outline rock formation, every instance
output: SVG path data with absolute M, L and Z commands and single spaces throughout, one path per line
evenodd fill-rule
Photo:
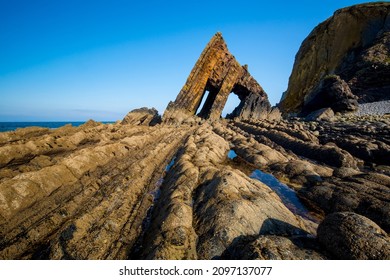
M 312 112 L 305 117 L 305 120 L 310 121 L 332 121 L 334 118 L 334 112 L 331 108 L 327 107 L 329 108 L 323 108 Z
M 320 260 L 327 259 L 327 257 L 315 251 L 320 249 L 314 238 L 306 238 L 302 237 L 294 238 L 287 238 L 282 236 L 270 235 L 262 235 L 257 237 L 245 237 L 235 243 L 223 256 L 223 258 L 228 259 L 251 260 L 308 260 L 313 259 Z
M 333 254 L 340 259 L 381 259 L 390 260 L 390 240 L 388 235 L 377 225 L 366 217 L 350 212 L 337 212 L 327 216 L 318 228 L 318 237 L 320 242 Z
M 162 122 L 156 110 L 144 108 L 133 110 L 120 122 L 105 124 L 89 121 L 77 128 L 70 125 L 55 129 L 32 127 L 0 134 L 0 259 L 385 259 L 389 259 L 390 205 L 390 116 L 343 116 L 332 111 L 353 104 L 354 86 L 348 86 L 342 76 L 325 78 L 312 100 L 322 100 L 326 94 L 334 97 L 326 108 L 317 110 L 304 120 L 299 118 L 280 119 L 278 109 L 271 110 L 266 95 L 259 85 L 228 51 L 221 35 L 217 33 L 206 47 L 175 102 L 169 104 Z M 219 119 L 227 96 L 232 92 L 240 96 L 241 102 L 232 114 L 234 119 Z M 210 93 L 199 115 L 207 122 L 194 115 L 206 90 Z M 380 13 L 389 7 L 385 3 L 380 10 L 376 4 L 363 6 L 363 10 L 371 8 Z M 356 10 L 349 8 L 336 14 L 335 18 L 348 13 Z M 286 101 L 283 106 L 292 105 L 291 111 L 301 107 Z M 331 19 L 327 25 L 335 25 Z
M 319 122 L 249 120 L 221 121 L 214 123 L 148 126 L 144 124 L 102 124 L 91 121 L 79 127 L 66 126 L 55 130 L 28 128 L 0 134 L 0 259 L 6 259 L 277 259 L 312 259 L 345 258 L 330 248 L 321 246 L 327 239 L 316 240 L 316 228 L 325 215 L 341 211 L 355 212 L 370 219 L 386 232 L 390 230 L 389 218 L 390 154 L 390 118 L 355 117 L 350 119 L 336 119 L 333 123 Z M 272 174 L 294 191 L 304 206 L 286 201 L 281 193 L 276 194 L 271 186 L 249 175 L 256 169 Z M 353 253 L 347 258 L 383 258 L 388 256 L 366 252 L 366 247 L 352 245 Z M 236 151 L 237 157 L 231 160 L 227 157 L 229 149 Z M 387 248 L 387 239 L 382 237 L 383 248 Z
M 163 119 L 166 122 L 178 122 L 187 117 L 191 117 L 195 115 L 200 105 L 203 98 L 206 98 L 205 102 L 198 115 L 204 119 L 217 120 L 219 119 L 228 97 L 232 92 L 238 96 L 241 101 L 231 115 L 231 119 L 235 117 L 246 119 L 258 119 L 265 118 L 269 112 L 271 107 L 266 94 L 262 88 L 249 73 L 247 66 L 241 66 L 227 48 L 221 33 L 217 33 L 212 38 L 203 51 L 191 72 L 185 84 L 174 102 L 170 102 L 164 114 Z
M 121 123 L 123 124 L 142 125 L 148 125 L 153 126 L 157 124 L 161 123 L 161 117 L 158 113 L 158 112 L 155 108 L 149 109 L 145 107 L 133 110 L 127 114 Z
M 342 112 L 357 109 L 355 99 L 360 103 L 364 103 L 390 99 L 390 3 L 381 2 L 353 6 L 336 11 L 333 16 L 316 27 L 304 41 L 297 54 L 287 90 L 283 96 L 279 105 L 283 113 L 307 113 L 325 107 L 330 107 L 336 112 Z M 338 84 L 330 90 L 329 77 L 336 79 Z M 324 99 L 327 104 L 321 104 Z

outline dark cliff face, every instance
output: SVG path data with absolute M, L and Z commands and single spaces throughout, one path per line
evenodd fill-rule
M 336 11 L 333 16 L 316 27 L 303 42 L 297 54 L 287 90 L 280 101 L 280 109 L 285 113 L 300 113 L 306 110 L 307 100 L 313 101 L 313 92 L 319 91 L 325 78 L 336 75 L 346 82 L 355 98 L 349 98 L 349 100 L 356 100 L 360 103 L 365 103 L 389 99 L 390 85 L 390 3 L 380 2 L 382 3 L 370 3 L 349 7 Z M 349 108 L 354 106 L 345 106 Z

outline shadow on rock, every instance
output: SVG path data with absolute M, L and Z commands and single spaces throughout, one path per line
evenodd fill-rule
M 260 230 L 259 235 L 240 236 L 234 239 L 230 245 L 223 253 L 220 258 L 223 259 L 233 259 L 252 260 L 256 259 L 267 260 L 276 260 L 293 259 L 297 260 L 310 259 L 327 259 L 323 254 L 319 253 L 320 247 L 315 237 L 303 230 L 294 226 L 279 220 L 270 218 L 266 220 Z

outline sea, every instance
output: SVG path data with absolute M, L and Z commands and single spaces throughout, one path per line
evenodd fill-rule
M 1 132 L 13 131 L 19 128 L 22 128 L 34 126 L 48 128 L 53 129 L 61 127 L 65 125 L 70 124 L 73 126 L 79 126 L 85 123 L 86 122 L 75 122 L 67 121 L 69 122 L 63 121 L 65 122 L 0 122 L 0 132 Z M 104 123 L 115 123 L 111 121 L 104 121 L 106 122 L 101 122 Z

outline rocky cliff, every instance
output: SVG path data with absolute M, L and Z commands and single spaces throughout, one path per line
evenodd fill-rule
M 390 3 L 386 2 L 357 5 L 336 11 L 332 17 L 317 26 L 303 42 L 297 54 L 287 90 L 283 96 L 279 105 L 284 113 L 305 113 L 325 107 L 330 107 L 337 112 L 353 111 L 357 109 L 357 102 L 364 103 L 390 99 Z

